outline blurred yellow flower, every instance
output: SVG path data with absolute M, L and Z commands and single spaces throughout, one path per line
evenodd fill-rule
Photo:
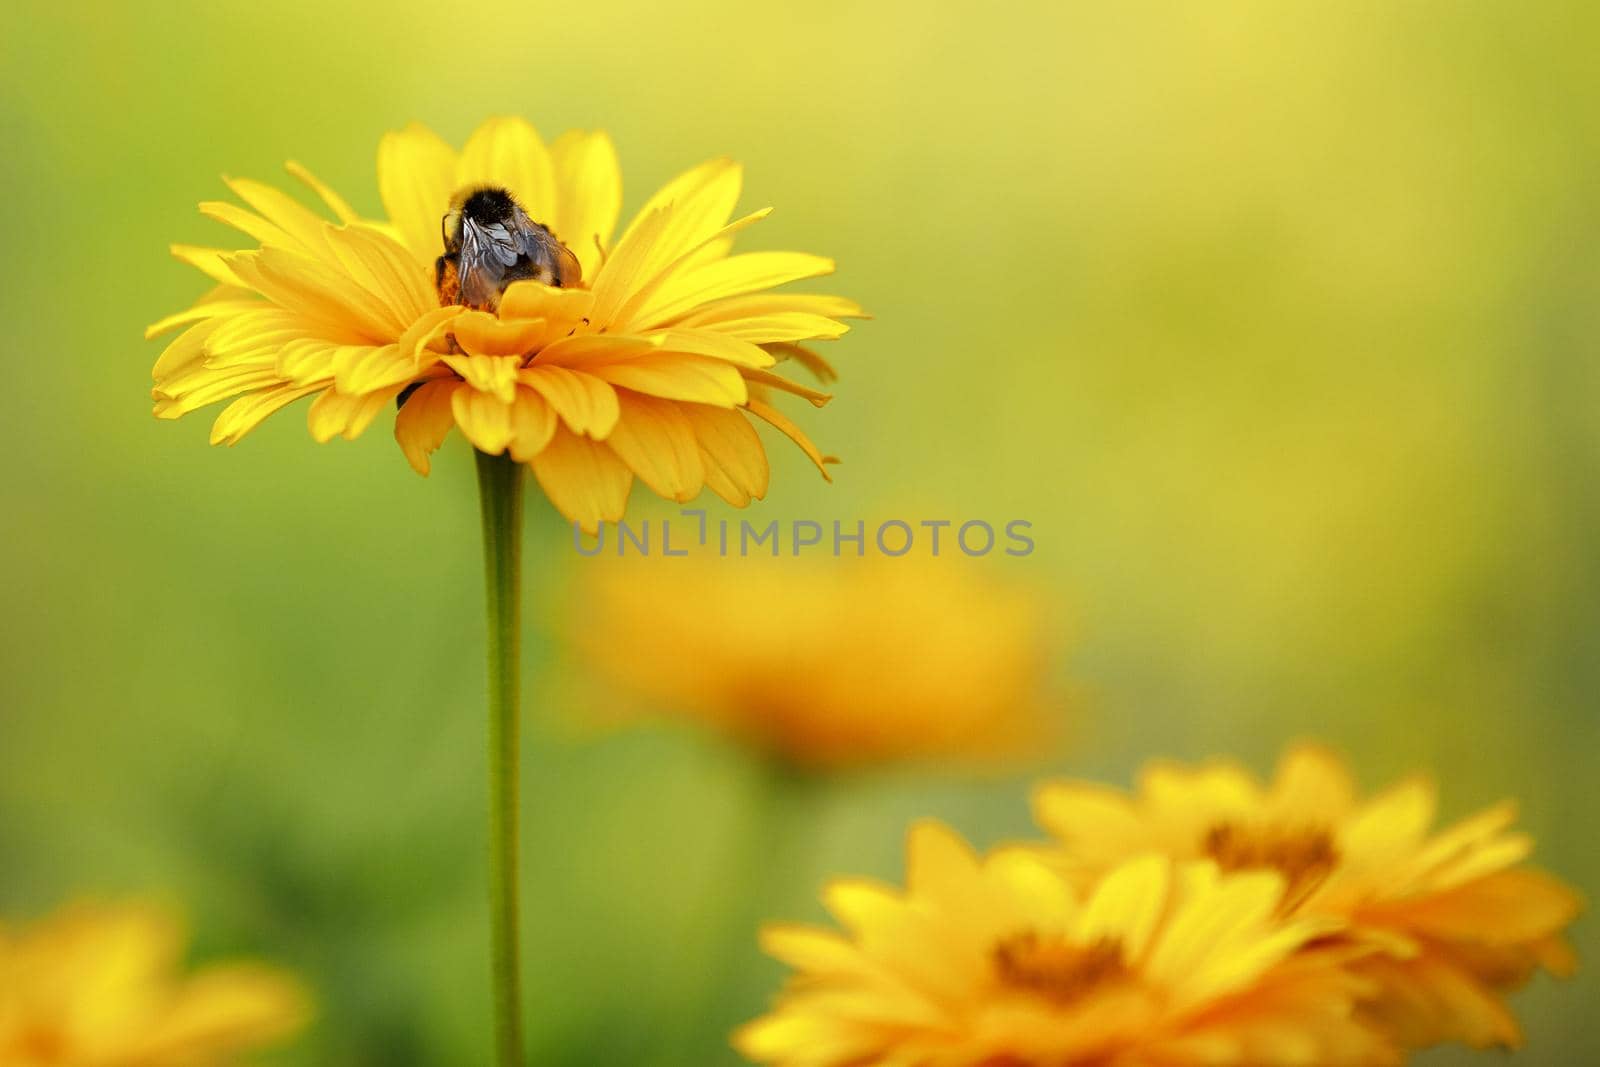
M 362 221 L 344 200 L 295 162 L 287 168 L 321 197 L 335 224 L 272 187 L 240 178 L 227 183 L 248 208 L 225 202 L 202 203 L 200 211 L 243 232 L 257 244 L 239 251 L 176 244 L 172 251 L 218 284 L 192 307 L 153 324 L 149 336 L 184 327 L 154 366 L 155 414 L 169 419 L 232 397 L 213 425 L 212 443 L 235 443 L 276 409 L 310 395 L 309 430 L 318 441 L 359 436 L 386 406 L 402 401 L 394 432 L 406 456 L 420 474 L 453 426 L 478 450 L 528 463 L 557 509 L 587 529 L 621 517 L 635 477 L 668 500 L 688 501 L 706 487 L 737 507 L 765 494 L 769 474 L 765 451 L 747 415 L 757 416 L 793 439 L 826 475 L 827 459 L 772 402 L 774 390 L 794 394 L 820 407 L 829 397 L 770 370 L 789 358 L 828 379 L 828 365 L 800 342 L 838 338 L 861 309 L 841 297 L 767 292 L 779 285 L 832 272 L 832 260 L 795 252 L 730 253 L 734 234 L 767 215 L 766 209 L 729 221 L 741 188 L 742 169 L 728 159 L 711 161 L 681 175 L 649 199 L 618 241 L 612 239 L 622 197 L 615 151 L 605 133 L 568 132 L 547 147 L 528 122 L 507 118 L 485 121 L 458 152 L 419 124 L 385 136 L 378 154 L 378 182 L 388 221 Z M 563 240 L 582 273 L 560 289 L 528 280 L 511 283 L 492 311 L 459 306 L 435 264 L 445 249 L 441 221 L 462 191 L 484 185 L 509 190 L 531 218 Z
M 186 977 L 179 971 L 184 938 L 180 925 L 169 913 L 144 905 L 80 905 L 64 909 L 28 928 L 16 929 L 0 924 L 0 1067 L 211 1067 L 236 1062 L 236 1055 L 274 1043 L 302 1029 L 310 1014 L 309 998 L 297 983 L 282 973 L 252 963 L 211 966 Z
M 1150 855 L 1121 865 L 1081 892 L 1033 853 L 1012 848 L 979 859 L 951 830 L 923 822 L 910 833 L 907 891 L 851 879 L 830 886 L 825 901 L 848 933 L 778 925 L 763 931 L 765 948 L 798 971 L 772 1012 L 736 1033 L 735 1046 L 754 1061 L 788 1067 L 852 1067 L 866 1063 L 946 1067 L 1187 1067 L 1191 1065 L 1369 1065 L 1396 1062 L 1385 1040 L 1355 1018 L 1354 1001 L 1361 984 L 1329 957 L 1296 953 L 1327 929 L 1324 921 L 1283 916 L 1284 878 L 1272 872 L 1225 874 L 1210 862 L 1176 863 Z
M 595 678 L 625 691 L 645 708 L 699 721 L 796 766 L 821 769 L 915 759 L 995 760 L 1040 748 L 1053 732 L 1043 690 L 1048 657 L 1040 603 L 1030 592 L 989 581 L 955 559 L 909 556 L 819 561 L 700 558 L 594 562 L 576 588 L 569 639 Z
M 1525 982 L 1538 967 L 1566 975 L 1576 962 L 1561 933 L 1581 909 L 1577 893 L 1550 876 L 1520 865 L 1533 849 L 1530 837 L 1511 831 L 1515 806 L 1505 802 L 1433 834 L 1436 788 L 1428 778 L 1414 776 L 1363 802 L 1343 762 L 1322 748 L 1302 744 L 1286 752 L 1270 785 L 1229 761 L 1192 767 L 1154 762 L 1142 772 L 1136 796 L 1085 782 L 1044 783 L 1035 793 L 1035 816 L 1061 842 L 1056 861 L 1080 880 L 1091 881 L 1135 855 L 1154 852 L 1180 860 L 1208 858 L 1229 870 L 1275 870 L 1289 881 L 1285 906 L 1296 915 L 1334 917 L 1350 924 L 1349 936 L 1386 949 L 1354 965 L 1382 991 L 1368 1009 L 1410 1048 L 1456 1039 L 1477 1047 L 1519 1044 L 1521 1032 L 1502 995 Z

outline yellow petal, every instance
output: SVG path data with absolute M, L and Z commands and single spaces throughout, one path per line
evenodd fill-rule
M 475 390 L 492 395 L 503 404 L 509 404 L 513 401 L 521 363 L 520 356 L 506 356 L 462 355 L 442 357 L 442 362 L 459 375 Z
M 465 386 L 453 379 L 444 379 L 423 384 L 410 394 L 396 417 L 395 436 L 409 462 L 418 473 L 426 476 L 431 470 L 430 455 L 438 449 L 455 424 L 452 402 L 452 394 Z
M 253 238 L 262 246 L 272 244 L 281 247 L 300 248 L 300 243 L 279 227 L 258 215 L 225 201 L 208 201 L 200 203 L 199 210 L 203 215 L 239 230 Z
M 869 317 L 856 302 L 834 295 L 802 293 L 779 293 L 763 292 L 716 300 L 682 317 L 679 324 L 686 326 L 710 325 L 735 319 L 748 318 L 791 312 L 807 313 L 833 319 Z
M 495 117 L 484 121 L 471 135 L 463 149 L 456 175 L 456 188 L 484 185 L 500 186 L 509 190 L 533 220 L 548 225 L 554 217 L 556 207 L 554 171 L 550 154 L 534 127 L 524 119 L 513 117 Z
M 198 269 L 220 283 L 235 286 L 242 284 L 226 263 L 224 258 L 229 252 L 220 249 L 180 244 L 172 244 L 170 250 L 174 257 L 185 263 Z
M 772 251 L 749 253 L 713 261 L 673 277 L 652 300 L 646 313 L 640 316 L 649 324 L 669 322 L 707 304 L 726 298 L 769 289 L 794 281 L 832 273 L 836 266 L 831 259 L 799 252 Z M 804 312 L 782 311 L 766 314 L 804 314 Z
M 704 468 L 692 425 L 678 404 L 622 390 L 618 393 L 619 419 L 606 440 L 616 454 L 648 487 L 661 496 L 681 503 L 693 499 L 704 483 Z
M 1340 759 L 1330 750 L 1318 745 L 1302 744 L 1289 749 L 1281 760 L 1267 803 L 1275 818 L 1291 824 L 1339 823 L 1354 808 L 1356 793 L 1355 783 Z
M 778 343 L 763 347 L 779 361 L 791 359 L 803 366 L 821 383 L 826 385 L 838 380 L 837 373 L 831 364 L 814 350 L 790 343 Z
M 847 325 L 819 316 L 796 312 L 788 312 L 755 318 L 735 319 L 717 324 L 715 328 L 719 333 L 758 344 L 787 343 L 810 340 L 832 340 L 842 336 L 850 330 Z
M 592 284 L 594 296 L 588 327 L 592 332 L 607 328 L 617 312 L 637 289 L 649 281 L 653 247 L 668 226 L 670 216 L 666 207 L 652 211 L 632 226 L 606 260 Z
M 539 482 L 556 509 L 590 535 L 596 533 L 601 522 L 616 522 L 624 514 L 633 476 L 629 469 L 607 445 L 574 434 L 564 427 L 558 427 L 547 446 L 529 464 Z
M 343 198 L 300 163 L 292 160 L 285 163 L 285 170 L 299 180 L 319 196 L 319 197 L 341 223 L 356 222 L 358 218 L 357 214 Z
M 384 409 L 398 394 L 401 387 L 397 385 L 392 387 L 365 395 L 348 395 L 333 389 L 326 390 L 313 403 L 308 412 L 308 424 L 313 437 L 320 443 L 325 443 L 337 435 L 352 441 L 365 430 L 380 411 Z
M 192 307 L 168 316 L 146 327 L 145 334 L 146 339 L 152 339 L 179 326 L 192 324 L 204 320 L 226 316 L 233 313 L 254 311 L 264 307 L 259 300 L 251 299 L 196 304 Z
M 530 279 L 511 283 L 502 296 L 498 310 L 501 319 L 536 318 L 571 328 L 589 317 L 594 301 L 594 293 L 585 289 L 555 288 Z
M 745 406 L 753 413 L 783 433 L 796 443 L 818 468 L 825 480 L 831 482 L 831 475 L 826 466 L 833 459 L 823 455 L 798 426 L 781 413 L 767 404 L 758 400 L 752 399 Z
M 224 408 L 214 423 L 210 439 L 212 444 L 235 444 L 266 417 L 290 403 L 317 391 L 319 386 L 284 385 L 243 396 Z
M 451 398 L 451 409 L 456 423 L 466 438 L 479 450 L 491 454 L 498 454 L 506 450 L 513 436 L 510 402 L 493 393 L 483 392 L 469 386 L 455 390 Z
M 509 446 L 509 451 L 513 459 L 519 462 L 529 462 L 547 446 L 557 427 L 558 421 L 554 411 L 537 391 L 527 386 L 517 386 L 512 408 L 512 439 Z
M 462 349 L 471 354 L 487 356 L 523 356 L 530 352 L 547 332 L 547 326 L 543 319 L 518 319 L 506 321 L 484 312 L 472 310 L 461 313 L 453 321 L 451 330 Z
M 745 367 L 741 372 L 747 381 L 756 383 L 801 397 L 809 402 L 815 407 L 825 406 L 833 397 L 829 394 L 811 389 L 767 371 Z
M 663 340 L 659 337 L 646 337 L 606 334 L 579 334 L 556 341 L 539 352 L 535 363 L 542 366 L 565 367 L 574 370 L 633 359 L 660 350 Z
M 736 163 L 726 157 L 707 161 L 679 175 L 656 192 L 640 209 L 623 234 L 622 241 L 626 242 L 653 212 L 690 199 L 709 187 L 716 186 L 721 189 L 720 202 L 727 204 L 721 218 L 724 222 L 731 213 L 742 182 L 742 171 Z M 715 229 L 721 225 L 720 221 L 708 229 Z
M 643 335 L 659 341 L 659 346 L 663 351 L 708 356 L 746 367 L 763 368 L 773 366 L 777 359 L 758 345 L 704 329 L 684 329 L 672 328 Z
M 1084 945 L 1103 940 L 1112 940 L 1121 944 L 1125 960 L 1133 961 L 1141 959 L 1164 912 L 1168 897 L 1171 873 L 1169 860 L 1162 856 L 1147 856 L 1127 863 L 1106 875 L 1097 885 L 1079 917 L 1075 940 Z
M 418 317 L 437 308 L 438 302 L 426 271 L 420 270 L 402 245 L 378 230 L 363 226 L 336 228 L 329 226 L 324 237 L 335 259 L 360 286 L 390 309 L 392 319 L 401 332 Z
M 648 355 L 629 360 L 594 367 L 590 373 L 607 382 L 657 397 L 731 407 L 744 403 L 749 395 L 739 369 L 719 360 L 671 353 Z
M 520 371 L 519 381 L 539 393 L 573 432 L 601 439 L 608 435 L 616 424 L 619 408 L 615 390 L 607 383 L 590 374 L 577 372 L 558 366 L 545 366 L 537 363 Z
M 380 195 L 386 212 L 400 234 L 403 242 L 420 264 L 431 270 L 435 260 L 442 253 L 441 222 L 455 188 L 457 159 L 456 152 L 433 132 L 420 124 L 412 123 L 402 130 L 388 132 L 380 142 L 377 165 Z
M 278 189 L 255 180 L 224 178 L 225 182 L 234 193 L 261 216 L 290 236 L 294 242 L 309 251 L 320 251 L 324 246 L 324 234 L 328 226 L 326 221 Z
M 556 216 L 551 228 L 580 261 L 584 278 L 593 279 L 598 272 L 619 215 L 622 195 L 620 171 L 614 146 L 606 133 L 573 130 L 564 134 L 551 145 L 551 154 L 558 194 Z
M 332 371 L 336 387 L 345 394 L 359 395 L 404 385 L 414 377 L 414 361 L 403 352 L 398 344 L 368 347 L 346 346 L 336 352 L 332 361 Z
M 670 260 L 658 260 L 643 270 L 640 283 L 610 320 L 611 327 L 618 331 L 645 328 L 668 320 L 655 309 L 673 301 L 680 290 L 675 281 L 684 274 L 694 272 L 711 245 L 730 244 L 733 235 L 770 215 L 771 208 L 754 212 L 702 237 Z M 660 239 L 664 242 L 672 239 L 671 223 Z
M 743 507 L 752 499 L 763 499 L 768 488 L 769 468 L 765 452 L 759 436 L 744 414 L 737 410 L 689 403 L 681 406 L 689 420 L 701 449 L 707 484 L 723 499 L 734 506 Z
M 228 265 L 246 282 L 278 305 L 327 326 L 332 331 L 349 331 L 368 341 L 381 343 L 398 339 L 410 324 L 409 320 L 402 321 L 394 310 L 377 297 L 363 289 L 347 274 L 295 252 L 269 246 L 258 252 L 238 253 L 228 258 Z

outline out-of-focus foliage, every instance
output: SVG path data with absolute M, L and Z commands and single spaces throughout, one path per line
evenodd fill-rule
M 807 425 L 843 462 L 829 487 L 784 447 L 763 519 L 1030 519 L 1039 548 L 1002 569 L 1068 608 L 1075 659 L 1059 669 L 1091 694 L 1059 770 L 1123 782 L 1146 756 L 1234 753 L 1261 766 L 1288 738 L 1314 734 L 1344 748 L 1374 784 L 1419 766 L 1439 773 L 1447 815 L 1518 795 L 1543 862 L 1594 891 L 1600 611 L 1600 95 L 1591 45 L 1600 17 L 1588 4 L 1095 3 L 984 8 L 901 3 L 525 5 L 449 18 L 441 4 L 119 5 L 33 1 L 0 10 L 0 224 L 8 249 L 0 291 L 12 388 L 0 428 L 0 911 L 35 915 L 76 892 L 156 890 L 191 903 L 205 951 L 260 955 L 293 967 L 320 987 L 323 1021 L 283 1064 L 468 1063 L 486 1058 L 479 544 L 470 463 L 457 443 L 426 482 L 405 470 L 381 426 L 353 445 L 317 447 L 290 413 L 230 451 L 208 449 L 205 420 L 165 425 L 149 417 L 147 323 L 196 294 L 194 273 L 165 257 L 168 241 L 220 239 L 193 204 L 220 194 L 219 172 L 273 178 L 297 157 L 370 213 L 377 135 L 417 117 L 457 140 L 487 113 L 517 111 L 547 132 L 603 125 L 618 141 L 628 209 L 678 169 L 723 152 L 748 164 L 747 205 L 778 205 L 759 242 L 836 255 L 840 285 L 877 315 L 838 346 L 839 398 Z M 772 788 L 741 753 L 681 731 L 656 728 L 597 740 L 535 730 L 526 749 L 530 990 L 539 1063 L 716 1062 L 720 1030 L 757 1010 L 777 978 L 740 927 L 759 913 L 813 917 L 814 884 L 829 870 L 895 873 L 908 819 L 936 814 L 984 845 L 1028 827 L 1022 780 L 963 783 L 908 773 Z M 529 517 L 530 692 L 559 629 L 557 587 L 582 566 L 556 516 L 535 499 Z M 1592 968 L 1565 988 L 1541 981 L 1519 1000 L 1537 1062 L 1578 1062 L 1599 1052 L 1579 1010 L 1599 988 Z M 1600 957 L 1592 921 L 1574 931 L 1581 956 Z M 780 851 L 763 850 L 768 815 L 786 824 Z

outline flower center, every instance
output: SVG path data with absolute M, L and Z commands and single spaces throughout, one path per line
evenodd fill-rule
M 993 959 L 1000 982 L 1009 987 L 1038 994 L 1060 1005 L 1073 1003 L 1097 988 L 1127 980 L 1131 975 L 1123 961 L 1120 942 L 1106 938 L 1085 945 L 1073 944 L 1061 938 L 1046 938 L 1030 931 L 1004 939 L 994 948 Z
M 65 1063 L 69 1060 L 67 1040 L 64 1033 L 57 1028 L 41 1022 L 24 1028 L 15 1039 L 13 1049 L 24 1062 L 42 1064 Z M 0 1057 L 8 1051 L 5 1047 L 0 1047 Z
M 1329 830 L 1315 827 L 1287 828 L 1260 827 L 1250 828 L 1231 822 L 1222 822 L 1213 826 L 1204 836 L 1203 851 L 1225 871 L 1270 869 L 1280 872 L 1288 882 L 1280 909 L 1285 912 L 1293 911 L 1324 882 L 1338 865 L 1339 855 Z

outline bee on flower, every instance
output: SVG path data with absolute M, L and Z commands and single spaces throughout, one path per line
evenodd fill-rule
M 690 501 L 705 487 L 740 508 L 767 492 L 768 461 L 751 416 L 792 438 L 825 475 L 830 461 L 773 400 L 784 392 L 821 407 L 830 397 L 777 372 L 780 362 L 832 377 L 811 343 L 839 338 L 862 309 L 841 297 L 770 290 L 832 272 L 832 260 L 800 252 L 732 253 L 734 236 L 768 215 L 767 209 L 732 218 L 743 180 L 740 166 L 721 158 L 691 169 L 654 194 L 616 238 L 622 186 L 614 148 L 606 134 L 572 131 L 547 145 L 528 122 L 510 118 L 485 121 L 459 152 L 419 124 L 385 136 L 378 151 L 378 183 L 387 218 L 369 221 L 298 163 L 288 169 L 320 197 L 331 220 L 269 185 L 238 178 L 227 183 L 241 202 L 202 203 L 201 212 L 242 232 L 252 243 L 243 249 L 174 245 L 173 254 L 209 277 L 215 287 L 189 308 L 153 324 L 150 336 L 181 329 L 154 366 L 155 414 L 168 420 L 228 399 L 212 428 L 212 443 L 234 444 L 276 410 L 309 397 L 309 430 L 318 441 L 358 437 L 383 412 L 400 405 L 393 432 L 407 460 L 422 475 L 449 432 L 456 428 L 478 451 L 528 465 L 556 508 L 587 531 L 622 517 L 635 479 L 668 500 Z
M 1517 809 L 1506 801 L 1441 830 L 1435 830 L 1436 786 L 1427 777 L 1415 776 L 1363 800 L 1343 762 L 1323 748 L 1302 744 L 1286 751 L 1271 782 L 1263 783 L 1237 764 L 1221 761 L 1193 767 L 1162 761 L 1147 765 L 1133 794 L 1087 782 L 1047 782 L 1034 791 L 1035 818 L 1057 841 L 1046 858 L 1077 884 L 1090 884 L 1136 855 L 1159 854 L 1180 862 L 1206 859 L 1225 871 L 1276 873 L 1286 881 L 1282 908 L 1290 915 L 1335 920 L 1345 928 L 1335 945 L 1365 944 L 1380 949 L 1351 963 L 1352 971 L 1373 988 L 1363 1011 L 1410 1049 L 1456 1040 L 1477 1047 L 1516 1047 L 1522 1031 L 1504 998 L 1540 969 L 1566 976 L 1577 963 L 1562 934 L 1581 908 L 1578 893 L 1555 878 L 1524 863 L 1534 847 L 1530 837 L 1512 829 Z

